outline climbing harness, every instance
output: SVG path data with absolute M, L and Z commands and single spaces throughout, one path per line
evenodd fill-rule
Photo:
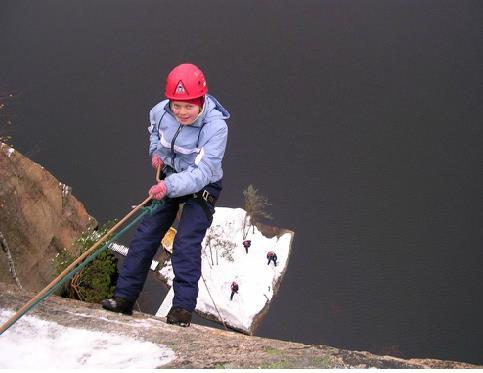
M 152 197 L 148 197 L 131 211 L 116 224 L 90 248 L 80 256 L 63 271 L 48 285 L 33 298 L 23 306 L 8 320 L 0 328 L 0 336 L 7 330 L 26 313 L 32 309 L 38 304 L 54 293 L 59 287 L 92 261 L 102 252 L 107 249 L 110 244 L 139 221 L 142 217 L 148 213 L 152 214 L 155 209 L 163 203 L 163 201 L 152 200 Z M 143 210 L 137 217 L 111 238 L 108 238 L 115 232 L 130 218 L 141 209 Z M 98 248 L 106 239 L 108 241 L 99 248 Z M 149 206 L 144 205 L 151 201 Z
M 211 205 L 214 209 L 217 199 L 212 195 L 211 195 L 207 189 L 203 189 L 197 193 L 192 194 L 193 201 L 197 202 L 202 208 L 205 214 L 210 222 L 212 221 L 213 217 L 208 205 Z M 161 169 L 162 168 L 158 167 L 156 175 L 156 180 L 158 183 L 162 180 L 161 177 Z M 170 168 L 170 166 L 165 166 L 165 168 Z
M 211 224 L 213 217 L 208 205 L 210 205 L 214 208 L 216 201 L 216 200 L 206 189 L 202 189 L 201 193 L 195 193 L 192 195 L 193 201 L 198 203 L 201 207 L 210 223 Z

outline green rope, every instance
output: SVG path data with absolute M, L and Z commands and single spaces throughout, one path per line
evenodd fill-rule
M 36 306 L 41 302 L 54 293 L 62 285 L 68 280 L 94 260 L 98 255 L 108 248 L 113 241 L 118 238 L 128 230 L 134 225 L 143 217 L 147 214 L 152 214 L 157 207 L 162 205 L 164 201 L 153 200 L 151 205 L 142 207 L 142 212 L 138 216 L 122 229 L 118 232 L 111 238 L 106 241 L 107 242 L 90 255 L 75 268 L 73 269 L 60 280 L 43 296 L 38 299 L 29 307 L 25 311 L 18 315 L 16 319 L 4 332 L 14 325 L 21 317 L 32 309 Z
M 157 206 L 159 205 L 159 201 L 154 201 L 151 205 L 142 208 L 143 212 L 140 214 L 131 222 L 122 229 L 111 238 L 106 241 L 106 243 L 89 256 L 76 267 L 72 270 L 61 280 L 46 294 L 44 298 L 46 298 L 51 295 L 64 284 L 67 280 L 71 279 L 74 275 L 84 268 L 94 260 L 100 254 L 107 249 L 112 242 L 121 236 L 140 220 L 145 215 L 148 213 L 152 214 Z

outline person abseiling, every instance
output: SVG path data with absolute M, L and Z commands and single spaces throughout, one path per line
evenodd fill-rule
M 207 94 L 208 88 L 203 72 L 193 64 L 186 63 L 176 66 L 167 77 L 165 91 L 166 99 L 154 106 L 150 112 L 150 139 L 149 152 L 153 168 L 162 167 L 162 180 L 150 188 L 149 195 L 158 200 L 164 199 L 163 204 L 142 219 L 129 246 L 129 250 L 119 274 L 113 298 L 102 301 L 102 306 L 111 311 L 132 315 L 133 306 L 142 289 L 153 258 L 163 237 L 175 220 L 180 204 L 184 204 L 173 245 L 172 263 L 175 277 L 173 281 L 174 295 L 171 308 L 167 316 L 167 323 L 189 326 L 192 313 L 196 307 L 198 294 L 198 283 L 201 273 L 201 244 L 207 230 L 211 224 L 215 203 L 222 189 L 222 162 L 227 142 L 228 129 L 225 120 L 231 116 L 226 109 L 212 96 Z

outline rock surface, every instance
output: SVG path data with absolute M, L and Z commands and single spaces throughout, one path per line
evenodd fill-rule
M 479 366 L 463 363 L 430 359 L 415 359 L 407 360 L 386 356 L 379 356 L 363 351 L 350 351 L 322 345 L 307 345 L 244 335 L 234 332 L 220 330 L 192 324 L 188 329 L 166 324 L 165 319 L 137 312 L 132 316 L 126 316 L 105 311 L 98 305 L 52 296 L 32 310 L 29 315 L 70 327 L 80 328 L 92 331 L 107 332 L 170 347 L 176 354 L 176 358 L 161 368 L 483 368 Z M 0 308 L 12 310 L 24 304 L 36 294 L 19 289 L 14 286 L 0 283 Z M 7 330 L 4 336 L 11 331 Z
M 84 207 L 71 193 L 70 188 L 56 179 L 53 175 L 38 164 L 33 162 L 6 144 L 0 142 L 0 230 L 8 243 L 20 283 L 27 289 L 38 291 L 47 285 L 53 278 L 51 259 L 63 248 L 72 249 L 71 242 L 89 227 L 94 227 L 98 224 L 87 212 Z M 0 281 L 14 284 L 5 255 L 0 251 Z

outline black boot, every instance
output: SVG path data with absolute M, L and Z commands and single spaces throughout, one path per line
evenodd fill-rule
M 115 312 L 122 313 L 128 315 L 132 315 L 133 307 L 133 302 L 131 302 L 123 298 L 115 297 L 114 298 L 106 299 L 101 302 L 103 308 L 110 311 Z
M 176 324 L 183 327 L 187 327 L 190 325 L 192 314 L 191 312 L 181 308 L 176 307 L 172 307 L 169 312 L 167 316 L 167 323 L 170 324 Z

